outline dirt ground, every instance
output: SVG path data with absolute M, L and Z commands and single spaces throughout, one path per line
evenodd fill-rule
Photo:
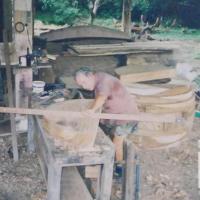
M 200 119 L 196 119 L 194 123 L 193 131 L 188 135 L 187 139 L 178 146 L 167 150 L 163 150 L 147 152 L 139 152 L 139 155 L 141 167 L 141 200 L 199 200 L 200 198 L 198 188 L 198 150 L 198 141 L 200 138 Z M 36 154 L 27 154 L 26 136 L 20 136 L 24 139 L 21 140 L 19 148 L 20 152 L 20 161 L 14 164 L 9 149 L 11 142 L 10 138 L 0 138 L 0 200 L 46 200 L 46 185 L 44 181 Z M 178 55 L 177 59 L 182 62 L 187 62 L 196 66 L 199 66 L 200 61 L 193 58 L 196 52 L 200 51 L 200 43 L 193 41 L 188 41 L 180 44 L 181 51 Z
M 11 142 L 10 138 L 0 138 L 0 200 L 43 200 L 46 194 L 46 188 L 45 184 L 40 168 L 36 154 L 31 154 L 27 153 L 27 149 L 24 141 L 19 146 L 20 158 L 19 162 L 15 163 L 13 162 L 11 148 Z
M 139 152 L 141 171 L 142 176 L 141 181 L 141 200 L 199 200 L 198 181 L 197 177 L 198 173 L 198 144 L 200 129 L 200 119 L 196 119 L 194 125 L 193 131 L 189 134 L 187 139 L 178 146 L 167 150 L 163 150 L 147 152 Z M 20 146 L 20 160 L 18 163 L 14 163 L 9 153 L 9 148 L 12 141 L 8 138 L 0 138 L 0 200 L 46 200 L 46 187 L 36 155 L 27 153 L 26 145 L 23 147 L 24 141 Z
M 198 141 L 200 138 L 200 121 L 199 119 L 195 121 L 193 131 L 189 134 L 187 139 L 178 146 L 168 150 L 145 152 L 140 153 L 141 168 L 142 174 L 142 193 L 141 191 L 142 200 L 196 200 L 200 199 L 198 191 L 198 153 Z

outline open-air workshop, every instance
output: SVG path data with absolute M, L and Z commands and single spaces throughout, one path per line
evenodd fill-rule
M 192 52 L 200 52 L 200 41 L 158 40 L 153 38 L 150 32 L 161 24 L 161 18 L 157 18 L 151 24 L 145 23 L 144 14 L 140 19 L 142 25 L 138 26 L 132 23 L 131 11 L 134 0 L 121 0 L 121 28 L 109 28 L 93 24 L 101 0 L 90 0 L 91 24 L 62 26 L 54 25 L 46 25 L 35 18 L 36 6 L 35 0 L 0 0 L 0 200 L 154 200 L 199 200 L 200 179 L 198 181 L 198 151 L 200 151 L 200 100 L 200 59 L 194 59 Z

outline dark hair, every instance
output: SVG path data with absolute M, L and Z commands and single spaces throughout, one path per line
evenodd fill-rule
M 75 72 L 75 77 L 79 74 L 81 73 L 87 76 L 88 75 L 91 73 L 94 73 L 94 71 L 92 71 L 89 67 L 85 66 L 83 67 L 82 67 L 76 71 Z

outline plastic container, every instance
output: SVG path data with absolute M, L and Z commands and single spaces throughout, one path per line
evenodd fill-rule
M 44 91 L 45 83 L 44 81 L 33 81 L 33 92 L 36 93 L 40 93 Z

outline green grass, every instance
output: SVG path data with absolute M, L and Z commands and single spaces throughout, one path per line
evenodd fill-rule
M 111 28 L 116 28 L 114 26 L 113 19 L 111 18 L 109 18 L 104 19 L 100 18 L 102 19 L 98 18 L 94 21 L 94 25 L 97 25 L 106 27 Z
M 114 26 L 113 19 L 111 18 L 96 18 L 94 21 L 94 25 L 97 25 L 110 28 L 114 28 Z M 52 17 L 52 13 L 47 13 L 37 12 L 35 18 L 36 20 L 40 20 L 41 21 L 45 24 L 52 24 L 53 22 Z M 89 25 L 90 23 L 90 17 L 86 15 L 84 16 L 86 17 L 81 17 L 76 19 L 73 25 Z
M 172 27 L 165 28 L 161 27 L 163 28 L 158 28 L 152 36 L 157 39 L 161 39 L 166 40 L 166 39 L 173 40 L 199 40 L 200 42 L 200 29 L 196 29 L 178 28 L 170 28 Z

